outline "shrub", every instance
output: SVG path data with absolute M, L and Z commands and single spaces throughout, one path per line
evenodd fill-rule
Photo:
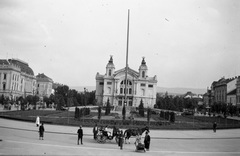
M 139 111 L 139 115 L 143 117 L 144 117 L 144 108 L 142 99 L 141 99 L 139 107 L 138 106 Z

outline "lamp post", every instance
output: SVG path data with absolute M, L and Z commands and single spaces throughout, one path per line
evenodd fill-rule
M 69 106 L 68 93 L 66 93 L 67 101 L 67 108 L 68 106 L 67 112 L 68 110 L 67 116 L 67 120 L 68 118 L 67 122 L 69 125 Z

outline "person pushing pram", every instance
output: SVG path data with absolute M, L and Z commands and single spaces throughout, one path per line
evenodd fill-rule
M 136 139 L 135 143 L 134 143 L 136 147 L 136 151 L 135 149 L 136 152 L 141 152 L 141 151 L 145 152 L 145 147 L 143 143 L 141 141 L 141 136 L 138 132 Z

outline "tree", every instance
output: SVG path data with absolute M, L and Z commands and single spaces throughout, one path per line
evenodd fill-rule
M 148 107 L 147 112 L 147 119 L 148 123 L 150 123 L 151 113 L 152 112 L 151 108 Z
M 105 110 L 105 115 L 109 115 L 110 113 L 110 104 L 109 99 L 108 97 L 107 104 Z
M 144 108 L 142 99 L 141 98 L 140 104 L 138 110 L 139 108 L 139 115 L 143 117 L 144 117 Z
M 55 109 L 60 110 L 61 110 L 62 106 L 66 105 L 65 104 L 65 101 L 63 96 L 61 94 L 57 94 L 55 97 L 56 105 L 57 103 L 57 108 Z
M 100 105 L 98 108 L 98 120 L 102 119 L 101 118 L 101 109 L 102 109 Z
M 0 103 L 3 104 L 4 104 L 4 99 L 5 101 L 4 94 L 1 95 Z
M 52 93 L 49 98 L 50 103 L 55 103 L 54 99 L 55 99 L 54 95 Z
M 175 114 L 176 113 L 172 112 L 170 114 L 170 122 L 174 123 L 175 121 Z
M 75 107 L 75 118 L 79 118 L 79 108 Z
M 122 115 L 124 121 L 126 117 L 126 112 L 125 103 L 122 110 Z
M 32 104 L 33 102 L 33 96 L 32 95 L 28 95 L 25 99 L 26 103 Z

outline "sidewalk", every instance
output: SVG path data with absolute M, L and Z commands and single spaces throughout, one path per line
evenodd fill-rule
M 220 139 L 218 138 L 225 139 L 230 139 L 228 138 L 235 139 L 240 139 L 240 129 L 221 130 L 217 130 L 216 134 L 215 132 L 214 134 L 212 130 L 188 130 L 184 131 L 180 130 L 151 130 L 150 128 L 150 134 L 152 139 Z M 9 128 L 23 130 L 34 131 L 38 131 L 38 127 L 36 127 L 35 123 L 31 122 L 27 122 L 17 121 L 5 119 L 0 118 L 0 128 Z M 67 126 L 55 125 L 45 124 L 45 127 L 46 133 L 55 133 L 71 135 L 76 135 L 78 127 L 72 126 Z M 83 127 L 84 133 L 85 135 L 92 136 L 92 128 L 87 127 Z M 79 125 L 81 124 L 80 122 Z

